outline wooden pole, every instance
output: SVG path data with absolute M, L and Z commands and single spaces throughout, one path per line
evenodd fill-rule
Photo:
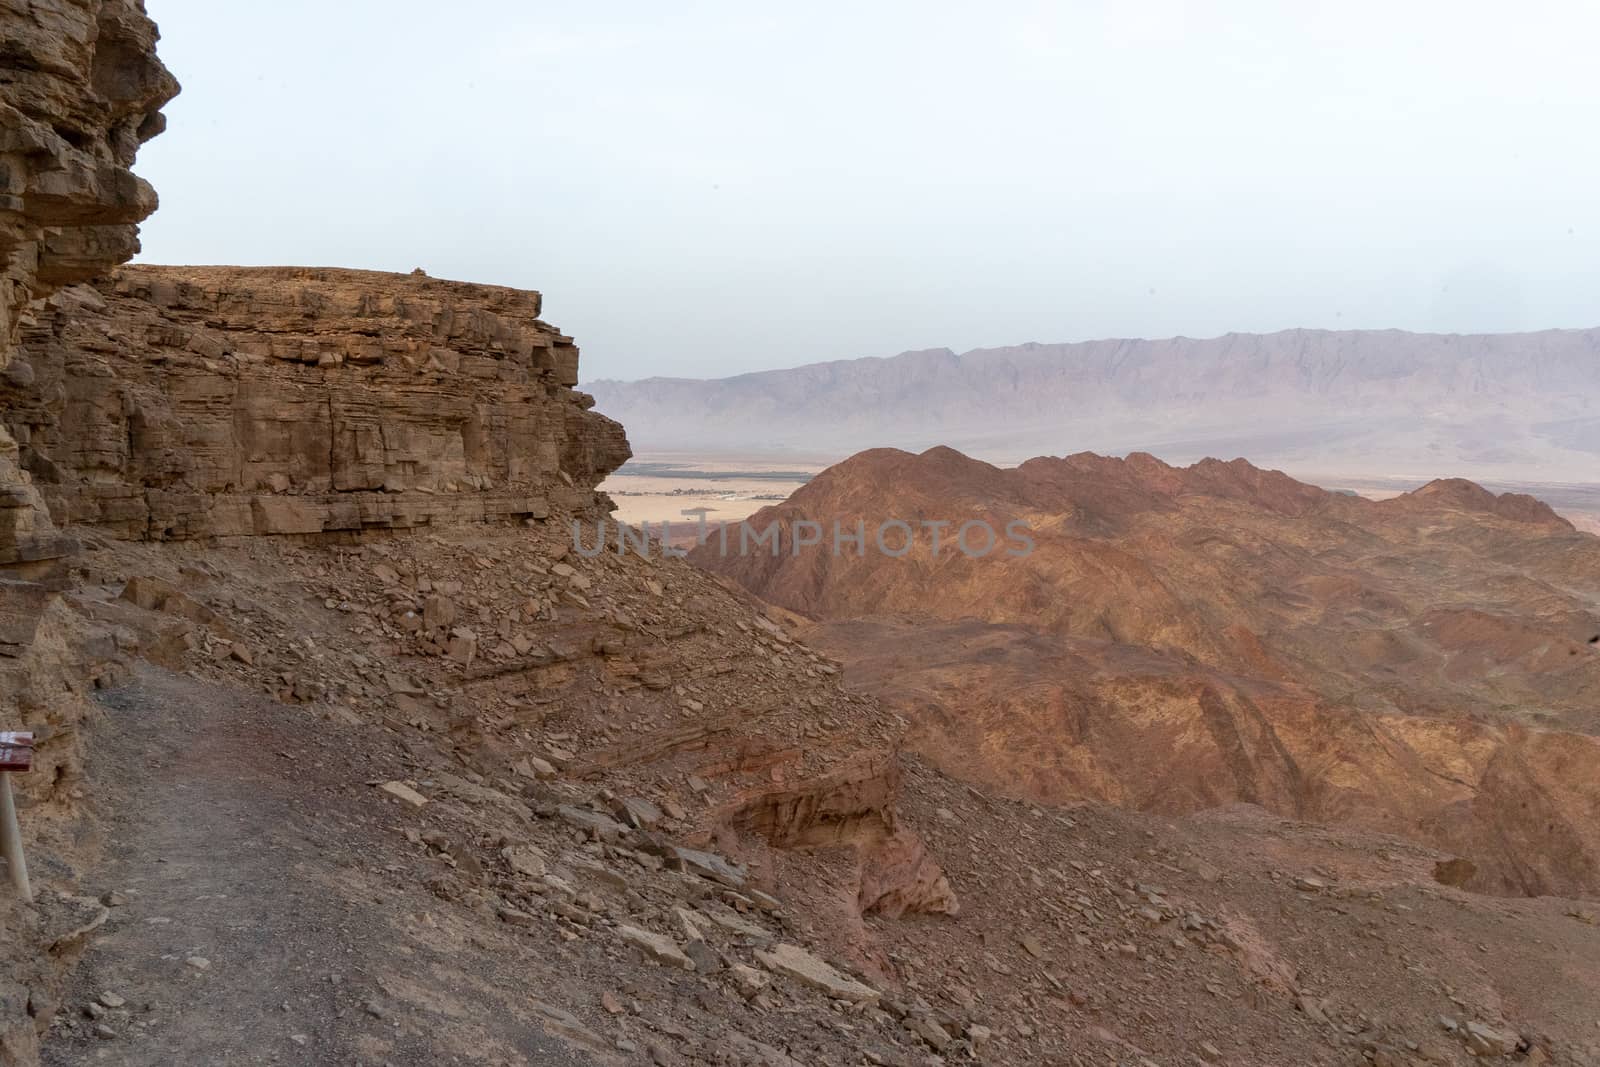
M 0 852 L 7 861 L 14 886 L 24 902 L 32 904 L 33 898 L 22 847 L 20 831 L 9 773 L 0 772 Z

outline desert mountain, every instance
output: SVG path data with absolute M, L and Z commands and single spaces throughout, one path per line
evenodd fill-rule
M 22 837 L 0 870 L 0 1067 L 254 1063 L 592 1065 L 1301 1064 L 1320 1066 L 1599 1062 L 1600 934 L 1592 905 L 1557 897 L 1491 899 L 1465 890 L 1472 864 L 1435 846 L 1350 825 L 1327 828 L 1270 813 L 1322 765 L 1244 805 L 1054 803 L 1016 755 L 1018 723 L 1058 754 L 1060 715 L 993 719 L 954 774 L 949 744 L 1012 695 L 1021 669 L 1047 686 L 1128 683 L 1126 761 L 1162 757 L 1138 718 L 1171 724 L 1174 751 L 1206 760 L 1170 693 L 1193 692 L 1236 786 L 1291 706 L 1310 730 L 1326 718 L 1318 687 L 1365 670 L 1370 650 L 1321 651 L 1318 609 L 1393 636 L 1398 678 L 1348 697 L 1349 721 L 1389 748 L 1380 720 L 1434 721 L 1423 695 L 1460 702 L 1413 777 L 1460 799 L 1443 822 L 1474 829 L 1473 777 L 1485 758 L 1533 814 L 1508 813 L 1493 873 L 1585 887 L 1580 772 L 1586 662 L 1564 660 L 1593 568 L 1591 544 L 1538 504 L 1447 482 L 1377 511 L 1235 463 L 1181 472 L 1143 459 L 1004 475 L 950 453 L 869 456 L 884 503 L 949 508 L 951 492 L 994 514 L 1038 518 L 1040 552 L 1064 568 L 1095 560 L 1121 590 L 1090 611 L 1008 624 L 1004 612 L 1049 604 L 1053 572 L 1014 572 L 1003 612 L 916 623 L 918 663 L 887 664 L 913 697 L 882 699 L 841 680 L 841 661 L 798 638 L 782 610 L 660 552 L 575 552 L 574 531 L 607 513 L 598 482 L 629 454 L 624 433 L 576 389 L 578 350 L 539 316 L 538 293 L 410 276 L 311 268 L 125 268 L 155 195 L 127 169 L 177 86 L 159 63 L 142 0 L 36 0 L 0 4 L 0 317 L 0 729 L 31 732 L 31 768 L 14 774 Z M 1204 632 L 1216 615 L 1185 591 L 1243 577 L 1222 608 L 1262 601 L 1287 626 L 1285 641 Z M 995 671 L 992 693 L 940 724 L 937 656 L 951 653 L 956 685 L 979 663 Z M 1147 578 L 1114 543 L 1138 536 L 1179 555 L 1165 603 L 1139 606 Z M 852 602 L 825 569 L 797 585 L 774 571 L 771 592 L 809 610 Z M 1481 606 L 1413 620 L 1418 604 L 1454 605 L 1467 556 L 1477 556 Z M 957 570 L 951 603 L 980 602 L 986 572 Z M 847 655 L 862 682 L 885 643 L 869 632 Z M 1543 694 L 1551 729 L 1517 721 L 1527 692 Z M 1548 854 L 1531 855 L 1529 819 L 1549 815 Z M 1051 666 L 1057 654 L 1102 674 L 1081 680 Z M 965 649 L 933 631 L 976 625 Z M 818 489 L 856 500 L 843 477 Z
M 1290 817 L 1354 824 L 1437 843 L 1471 862 L 1470 886 L 1506 893 L 1600 893 L 1600 792 L 1589 769 L 1600 754 L 1600 659 L 1586 642 L 1600 631 L 1600 539 L 1578 531 L 1533 497 L 1493 494 L 1467 481 L 1438 481 L 1387 502 L 1331 493 L 1239 460 L 1175 468 L 1149 456 L 1040 458 L 1003 470 L 940 447 L 918 455 L 873 449 L 825 471 L 783 504 L 757 512 L 748 525 L 783 529 L 778 553 L 701 547 L 693 558 L 773 602 L 817 621 L 809 639 L 845 660 L 852 678 L 912 718 L 914 747 L 948 771 L 1041 801 L 1094 800 L 1177 814 L 1244 801 Z M 902 557 L 878 549 L 873 530 L 884 519 L 948 521 L 937 555 L 927 526 Z M 1025 556 L 1003 542 L 981 557 L 963 553 L 955 535 L 966 521 L 1001 531 L 1020 522 L 1034 545 Z M 866 522 L 867 550 L 830 544 L 835 522 L 847 533 Z M 808 521 L 827 531 L 819 548 L 793 549 L 795 531 Z M 890 551 L 901 550 L 904 531 L 887 532 Z M 968 548 L 987 544 L 973 528 Z
M 1231 334 L 1211 339 L 1115 340 L 978 349 L 960 354 L 941 349 L 818 364 L 712 380 L 661 378 L 590 383 L 600 410 L 628 425 L 636 448 L 651 449 L 794 450 L 840 456 L 860 448 L 889 445 L 916 450 L 942 444 L 1010 462 L 1036 453 L 1151 451 L 1173 460 L 1243 454 L 1269 465 L 1321 472 L 1392 474 L 1456 470 L 1520 481 L 1588 481 L 1600 446 L 1600 386 L 1592 370 L 1600 356 L 1600 330 L 1562 330 L 1500 335 L 1440 335 L 1385 331 L 1291 330 L 1272 334 Z

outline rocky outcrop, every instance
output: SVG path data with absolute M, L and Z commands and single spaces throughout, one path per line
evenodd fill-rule
M 138 251 L 137 224 L 157 206 L 154 190 L 130 171 L 138 146 L 164 128 L 159 108 L 177 92 L 178 84 L 155 56 L 156 28 L 146 15 L 142 0 L 2 0 L 0 6 L 5 32 L 0 41 L 0 298 L 0 382 L 25 386 L 29 371 L 12 360 L 19 330 L 31 322 L 33 305 L 57 287 L 91 279 Z M 38 495 L 21 469 L 18 443 L 0 425 L 0 566 L 29 573 L 68 551 L 71 543 L 58 535 Z
M 212 536 L 307 534 L 520 519 L 595 507 L 597 483 L 630 455 L 621 426 L 588 410 L 590 399 L 575 390 L 578 351 L 570 339 L 539 320 L 540 296 L 535 292 L 404 275 L 334 269 L 132 266 L 95 285 L 64 290 L 23 340 L 28 382 L 6 386 L 6 419 L 22 447 L 22 459 L 58 519 L 131 539 L 167 540 Z
M 140 0 L 0 0 L 0 393 L 0 409 L 9 415 L 10 395 L 32 384 L 31 367 L 15 357 L 19 334 L 33 325 L 40 302 L 59 287 L 94 278 L 138 251 L 137 224 L 157 206 L 155 192 L 129 170 L 140 144 L 163 129 L 159 108 L 177 92 L 177 83 L 155 56 L 156 29 Z M 33 772 L 16 777 L 30 850 L 43 842 L 69 846 L 81 829 L 75 820 L 82 764 L 78 728 L 88 713 L 85 695 L 96 657 L 109 649 L 103 636 L 89 640 L 80 622 L 34 579 L 57 580 L 76 543 L 58 532 L 35 484 L 24 470 L 23 451 L 0 417 L 0 681 L 4 727 L 32 730 L 40 742 Z M 61 848 L 45 849 L 39 882 L 49 887 L 31 908 L 0 900 L 0 921 L 9 951 L 0 967 L 0 1064 L 29 1066 L 37 1062 L 40 1035 L 49 1022 L 60 975 L 82 945 L 72 931 L 88 928 L 72 897 L 56 890 L 71 883 Z
M 909 913 L 958 915 L 959 901 L 935 858 L 929 854 L 919 835 L 901 821 L 895 805 L 901 786 L 898 758 L 893 752 L 865 752 L 828 774 L 815 776 L 792 789 L 764 789 L 741 804 L 728 821 L 739 831 L 757 836 L 778 849 L 847 849 L 856 859 L 857 906 L 862 914 L 878 913 L 894 918 Z

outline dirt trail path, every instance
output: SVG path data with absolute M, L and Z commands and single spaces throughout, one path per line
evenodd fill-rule
M 92 776 L 109 817 L 105 860 L 96 875 L 124 899 L 73 977 L 62 1016 L 44 1050 L 47 1065 L 96 1063 L 133 1065 L 530 1063 L 560 1065 L 595 1062 L 526 1021 L 529 990 L 519 981 L 514 963 L 483 945 L 461 944 L 443 952 L 403 935 L 406 922 L 426 922 L 439 903 L 401 874 L 406 855 L 392 847 L 400 812 L 367 782 L 399 773 L 395 753 L 367 752 L 376 731 L 316 721 L 316 745 L 307 744 L 305 712 L 150 668 L 131 686 L 103 696 L 106 714 L 91 738 Z M 84 1012 L 97 999 L 110 1006 L 97 1021 Z

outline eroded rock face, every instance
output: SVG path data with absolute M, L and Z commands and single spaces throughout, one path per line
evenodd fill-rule
M 957 915 L 960 904 L 937 860 L 927 850 L 917 832 L 902 823 L 895 806 L 901 786 L 898 758 L 892 751 L 864 751 L 828 774 L 815 776 L 789 789 L 764 788 L 741 802 L 728 818 L 731 825 L 780 849 L 843 848 L 853 853 L 857 866 L 858 904 L 861 914 L 878 913 L 894 918 L 909 913 Z
M 0 382 L 25 382 L 29 371 L 12 363 L 18 331 L 31 320 L 30 306 L 60 286 L 85 281 L 130 258 L 138 249 L 137 224 L 156 208 L 155 190 L 129 170 L 140 144 L 161 131 L 165 123 L 158 109 L 178 92 L 178 83 L 154 55 L 157 33 L 140 0 L 0 0 L 0 68 L 0 340 Z M 57 534 L 39 498 L 21 469 L 18 442 L 0 425 L 0 567 L 33 566 L 66 553 L 71 544 Z
M 123 538 L 161 540 L 214 536 L 300 534 L 517 519 L 593 508 L 597 483 L 630 455 L 621 426 L 589 410 L 590 399 L 575 390 L 578 351 L 570 339 L 539 320 L 540 296 L 534 292 L 404 275 L 334 269 L 131 266 L 96 285 L 64 290 L 23 340 L 31 381 L 5 387 L 7 420 L 22 446 L 22 458 L 59 521 L 92 526 Z

